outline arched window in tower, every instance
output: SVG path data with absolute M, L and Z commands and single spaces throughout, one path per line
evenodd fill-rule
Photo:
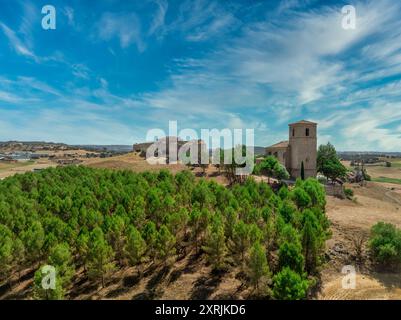
M 309 136 L 309 128 L 306 128 L 306 136 Z
M 293 128 L 292 131 L 292 135 L 294 138 L 295 134 L 295 128 Z

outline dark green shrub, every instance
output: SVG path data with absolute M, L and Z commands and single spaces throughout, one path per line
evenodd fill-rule
M 289 268 L 285 266 L 279 273 L 274 276 L 273 281 L 273 298 L 280 300 L 297 300 L 304 299 L 306 296 L 309 284 L 307 280 L 303 279 L 300 275 Z
M 302 248 L 300 244 L 296 242 L 290 242 L 285 241 L 279 248 L 279 253 L 278 251 L 279 259 L 279 268 L 287 267 L 296 272 L 302 274 L 304 269 L 304 257 L 302 254 Z
M 349 188 L 345 188 L 344 191 L 345 194 L 348 199 L 353 199 L 351 198 L 355 195 L 354 194 L 353 190 Z
M 384 267 L 392 268 L 401 265 L 401 230 L 398 229 L 393 225 L 389 223 L 380 222 L 373 226 L 371 230 L 371 234 L 369 242 L 369 246 L 371 251 L 373 260 L 380 265 Z

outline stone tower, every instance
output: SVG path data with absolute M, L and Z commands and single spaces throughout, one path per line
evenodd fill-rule
M 317 123 L 303 120 L 290 124 L 289 125 L 289 145 L 288 147 L 290 156 L 288 160 L 288 167 L 290 175 L 295 178 L 301 177 L 301 173 L 302 161 L 304 165 L 305 178 L 312 177 L 316 177 L 317 171 L 316 164 L 317 156 Z

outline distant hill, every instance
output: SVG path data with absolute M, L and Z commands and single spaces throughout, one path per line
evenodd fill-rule
M 362 159 L 364 160 L 374 158 L 397 158 L 401 157 L 401 152 L 389 152 L 369 151 L 341 151 L 337 152 L 337 154 L 341 159 L 346 160 L 358 160 Z
M 27 151 L 31 152 L 40 151 L 44 150 L 49 151 L 72 150 L 81 149 L 89 151 L 110 152 L 128 152 L 132 151 L 132 145 L 69 145 L 64 143 L 60 143 L 40 141 L 7 141 L 5 142 L 0 142 L 0 150 L 8 152 L 23 151 Z
M 31 152 L 43 150 L 67 150 L 72 148 L 66 144 L 62 143 L 47 142 L 39 141 L 7 141 L 5 142 L 0 142 L 0 150 L 7 151 L 31 151 Z
M 132 145 L 74 145 L 75 148 L 77 148 L 92 151 L 100 151 L 119 152 L 129 152 L 133 151 L 133 149 Z

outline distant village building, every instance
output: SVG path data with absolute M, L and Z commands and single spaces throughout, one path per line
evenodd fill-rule
M 76 165 L 81 163 L 84 161 L 75 158 L 73 159 L 59 159 L 57 160 L 57 164 L 62 166 L 71 165 Z
M 165 158 L 167 163 L 178 162 L 180 155 L 180 149 L 185 146 L 185 150 L 188 151 L 191 145 L 197 144 L 198 157 L 194 157 L 200 159 L 202 152 L 208 153 L 206 145 L 203 140 L 198 140 L 184 141 L 177 137 L 168 136 L 157 140 L 159 141 L 134 144 L 133 147 L 133 151 L 139 153 L 143 157 L 145 157 L 148 149 L 152 146 L 155 150 L 155 153 L 151 155 L 157 158 Z M 194 158 L 193 154 L 192 156 L 193 160 Z
M 317 155 L 317 123 L 303 120 L 290 124 L 289 125 L 289 141 L 282 141 L 266 148 L 266 154 L 275 156 L 285 167 L 293 178 L 301 177 L 301 168 L 303 162 L 305 177 L 316 177 L 317 171 L 316 165 Z

